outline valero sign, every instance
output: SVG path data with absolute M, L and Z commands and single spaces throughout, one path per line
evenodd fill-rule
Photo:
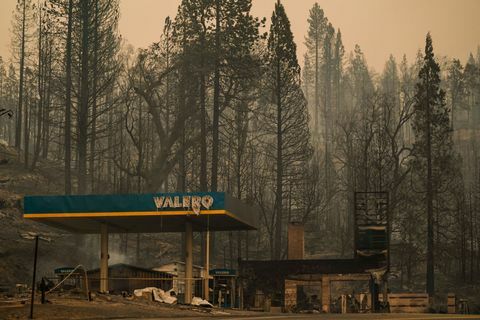
M 99 223 L 111 223 L 113 232 L 176 232 L 183 228 L 182 222 L 191 218 L 199 222 L 196 228 L 210 223 L 211 230 L 223 231 L 256 229 L 258 213 L 255 208 L 247 205 L 223 192 L 174 192 L 170 193 L 108 194 L 86 195 L 47 195 L 24 196 L 24 218 L 33 219 L 45 219 L 46 223 L 80 233 L 96 233 L 100 230 Z
M 204 211 L 208 212 L 229 210 L 226 207 L 226 197 L 225 193 L 217 192 L 199 192 L 197 193 L 160 193 L 138 194 L 106 195 L 84 195 L 62 196 L 26 196 L 24 199 L 24 208 L 25 214 L 57 214 L 59 215 L 66 214 L 70 216 L 79 215 L 101 215 L 105 213 L 110 216 L 114 216 L 118 213 L 123 216 L 128 212 L 132 212 L 132 215 L 140 215 L 147 212 L 150 215 L 155 213 L 167 215 L 170 212 L 183 213 L 187 215 L 193 213 L 197 215 Z
M 211 195 L 197 196 L 184 195 L 182 196 L 161 196 L 153 197 L 153 200 L 157 209 L 157 210 L 164 209 L 168 209 L 181 208 L 185 210 L 191 210 L 197 215 L 199 215 L 202 208 L 209 210 L 214 203 L 214 199 Z

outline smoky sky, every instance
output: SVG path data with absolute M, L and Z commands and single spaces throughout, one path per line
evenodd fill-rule
M 307 19 L 309 10 L 315 2 L 318 2 L 334 27 L 341 30 L 347 54 L 354 49 L 355 44 L 359 44 L 366 56 L 368 65 L 380 73 L 389 55 L 393 54 L 398 62 L 405 53 L 410 62 L 414 59 L 418 50 L 423 49 L 425 34 L 430 31 L 432 35 L 437 56 L 446 56 L 459 59 L 464 63 L 470 53 L 476 54 L 478 45 L 480 45 L 480 23 L 477 22 L 480 9 L 480 0 L 282 0 L 289 17 L 297 46 L 297 52 L 300 62 L 305 52 L 304 38 L 308 28 Z M 125 40 L 136 48 L 145 47 L 159 39 L 166 16 L 174 17 L 181 0 L 120 0 L 121 16 L 119 26 L 120 32 Z M 10 42 L 11 14 L 17 0 L 0 0 L 0 55 L 8 60 L 10 56 Z M 253 0 L 252 12 L 256 16 L 270 18 L 277 0 Z

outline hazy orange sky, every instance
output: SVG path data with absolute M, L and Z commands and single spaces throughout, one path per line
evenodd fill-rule
M 435 54 L 459 58 L 464 62 L 470 52 L 476 53 L 480 40 L 480 24 L 478 16 L 480 12 L 480 0 L 282 0 L 291 22 L 300 61 L 305 51 L 304 38 L 306 33 L 308 12 L 314 3 L 318 2 L 334 26 L 341 29 L 345 47 L 347 52 L 352 51 L 356 42 L 360 45 L 366 56 L 368 65 L 380 73 L 388 56 L 392 53 L 399 61 L 405 52 L 409 61 L 413 60 L 418 49 L 423 47 L 425 35 L 429 30 L 433 36 Z M 181 0 L 120 0 L 121 6 L 120 31 L 124 38 L 135 47 L 144 47 L 157 40 L 162 32 L 163 25 L 166 15 L 174 16 Z M 17 0 L 0 0 L 0 55 L 6 57 L 10 56 L 9 48 L 10 38 L 11 13 Z M 253 15 L 270 18 L 276 0 L 253 0 Z

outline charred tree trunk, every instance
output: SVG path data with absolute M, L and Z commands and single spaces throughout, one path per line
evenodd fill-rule
M 65 194 L 69 195 L 72 193 L 71 186 L 71 118 L 71 114 L 72 104 L 71 100 L 72 82 L 71 66 L 72 60 L 72 36 L 73 12 L 73 0 L 69 0 L 68 7 L 68 24 L 67 31 L 66 54 L 66 97 L 65 124 L 64 133 L 65 139 L 64 143 L 65 153 L 65 159 L 64 163 L 65 169 Z
M 38 52 L 38 70 L 37 79 L 38 101 L 37 105 L 36 126 L 36 130 L 37 130 L 34 143 L 32 164 L 31 167 L 32 171 L 35 167 L 39 156 L 40 156 L 42 136 L 43 118 L 44 97 L 45 67 L 45 59 L 43 51 L 45 49 L 42 42 L 43 38 L 42 19 L 42 9 L 39 9 L 39 19 Z
M 42 158 L 47 160 L 49 150 L 50 136 L 50 120 L 51 122 L 50 116 L 51 104 L 52 82 L 52 49 L 50 46 L 48 56 L 48 74 L 46 82 L 46 97 L 44 109 L 43 122 L 43 138 L 42 136 L 43 141 Z
M 214 86 L 213 109 L 212 137 L 213 138 L 212 145 L 212 160 L 211 183 L 211 189 L 213 192 L 217 191 L 218 179 L 218 169 L 219 139 L 219 128 L 220 108 L 219 104 L 220 96 L 220 68 L 219 64 L 220 54 L 220 0 L 216 0 L 216 19 L 215 42 L 215 54 L 214 77 Z
M 26 4 L 25 0 L 23 0 L 22 13 L 22 19 L 21 42 L 20 57 L 19 80 L 18 107 L 16 128 L 15 133 L 15 148 L 20 151 L 21 146 L 22 124 L 23 101 L 24 97 L 24 84 L 25 46 L 26 38 L 25 40 L 26 34 Z
M 87 147 L 88 114 L 89 92 L 89 36 L 89 1 L 84 0 L 81 4 L 82 30 L 82 44 L 81 65 L 80 104 L 78 110 L 78 140 L 77 144 L 78 152 L 78 194 L 86 194 L 87 166 Z
M 282 242 L 282 222 L 283 214 L 282 216 L 283 194 L 283 138 L 282 111 L 281 90 L 281 66 L 280 57 L 277 56 L 276 77 L 276 92 L 277 116 L 276 121 L 277 133 L 276 131 L 277 139 L 277 148 L 276 171 L 276 179 L 275 202 L 275 210 L 276 216 L 274 246 L 274 259 L 279 260 L 281 256 Z
M 29 115 L 29 109 L 31 108 L 30 93 L 28 88 L 26 91 L 25 89 L 25 106 L 23 114 L 24 114 L 24 121 L 23 125 L 24 133 L 23 135 L 24 139 L 24 167 L 28 169 L 29 157 L 29 145 L 30 131 L 30 127 L 29 123 L 31 115 Z
M 433 205 L 433 191 L 432 156 L 432 148 L 431 125 L 432 120 L 431 115 L 430 105 L 426 104 L 426 109 L 426 143 L 427 177 L 426 203 L 427 211 L 427 274 L 426 276 L 427 292 L 430 296 L 433 296 L 435 291 L 434 276 L 434 228 Z
M 98 1 L 95 1 L 94 26 L 94 43 L 93 74 L 92 93 L 93 91 L 92 112 L 91 136 L 90 147 L 90 161 L 89 165 L 90 185 L 91 192 L 94 193 L 95 191 L 95 157 L 96 145 L 97 107 L 97 98 L 98 94 L 97 90 L 98 76 L 97 68 L 99 39 L 98 38 Z

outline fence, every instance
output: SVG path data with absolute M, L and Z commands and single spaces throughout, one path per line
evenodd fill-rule
M 424 313 L 428 311 L 429 301 L 428 294 L 424 293 L 401 293 L 395 294 L 391 293 L 387 295 L 390 308 L 390 312 L 395 313 Z

